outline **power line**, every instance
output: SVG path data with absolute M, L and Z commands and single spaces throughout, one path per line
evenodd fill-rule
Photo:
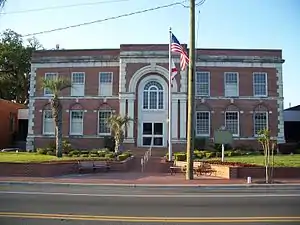
M 124 17 L 126 17 L 143 13 L 151 11 L 159 10 L 159 9 L 171 7 L 176 5 L 180 5 L 188 0 L 184 0 L 186 1 L 177 2 L 166 5 L 164 5 L 156 7 L 143 10 L 133 12 L 124 14 L 117 16 L 110 17 L 103 19 L 92 21 L 74 25 L 58 28 L 53 29 L 44 31 L 32 33 L 24 35 L 22 35 L 22 37 L 26 37 L 31 36 L 42 34 L 49 33 L 57 31 L 65 30 L 67 29 L 74 28 L 82 26 L 90 25 L 96 23 L 104 22 L 106 21 L 118 19 Z
M 83 6 L 88 6 L 102 4 L 109 3 L 113 3 L 122 2 L 131 1 L 129 0 L 107 0 L 103 1 L 93 2 L 87 3 L 83 3 L 68 5 L 57 6 L 41 8 L 33 9 L 24 10 L 18 11 L 4 12 L 0 12 L 0 15 L 6 15 L 26 13 L 33 12 L 45 11 L 49 10 L 58 9 L 69 8 Z M 0 0 L 0 4 L 1 2 L 1 0 Z

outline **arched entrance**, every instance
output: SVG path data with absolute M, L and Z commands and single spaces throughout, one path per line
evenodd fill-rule
M 167 130 L 168 106 L 168 87 L 167 83 L 161 76 L 154 74 L 149 74 L 142 79 L 139 85 L 138 90 L 139 101 L 138 104 L 138 116 L 139 120 L 138 127 L 138 136 L 137 141 L 138 145 L 143 147 L 147 147 L 151 145 L 151 141 L 153 141 L 153 147 L 167 147 L 168 128 Z

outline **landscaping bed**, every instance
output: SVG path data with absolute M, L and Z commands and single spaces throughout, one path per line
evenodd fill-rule
M 226 151 L 225 157 L 225 161 L 223 163 L 220 157 L 215 156 L 219 156 L 218 152 L 200 151 L 194 150 L 194 167 L 196 167 L 203 162 L 209 163 L 216 172 L 215 174 L 216 176 L 228 179 L 245 178 L 249 177 L 256 178 L 265 178 L 264 156 L 259 153 L 254 152 L 230 151 Z M 300 178 L 300 156 L 298 153 L 293 155 L 275 155 L 274 159 L 273 178 Z M 182 152 L 174 153 L 175 165 L 180 166 L 186 165 L 186 153 Z
M 72 150 L 64 154 L 62 158 L 58 158 L 44 149 L 38 149 L 38 151 L 33 153 L 27 152 L 0 152 L 0 176 L 34 176 L 43 177 L 56 176 L 75 173 L 78 173 L 78 161 L 86 161 L 90 160 L 95 161 L 107 161 L 113 171 L 127 171 L 132 163 L 133 156 L 130 151 L 126 151 L 121 153 L 116 154 L 106 149 L 95 149 L 90 151 L 84 150 Z

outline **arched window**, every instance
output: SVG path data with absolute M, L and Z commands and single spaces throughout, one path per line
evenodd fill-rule
M 143 93 L 143 109 L 163 109 L 163 102 L 164 104 L 163 93 L 164 93 L 162 85 L 156 81 L 150 81 L 145 85 Z

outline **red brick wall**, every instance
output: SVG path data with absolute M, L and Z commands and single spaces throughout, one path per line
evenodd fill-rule
M 10 147 L 12 141 L 12 137 L 13 133 L 18 131 L 18 109 L 26 108 L 26 106 L 24 105 L 13 103 L 13 102 L 0 99 L 0 145 L 0 149 Z M 12 130 L 10 128 L 10 114 L 13 116 L 14 120 L 14 126 Z

